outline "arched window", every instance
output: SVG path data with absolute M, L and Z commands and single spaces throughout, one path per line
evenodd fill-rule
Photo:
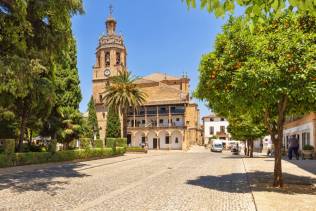
M 110 66 L 110 52 L 106 52 L 105 55 L 105 65 L 106 67 Z
M 179 142 L 178 137 L 175 138 L 175 143 L 178 144 Z
M 101 62 L 100 55 L 98 55 L 97 58 L 98 67 L 101 67 Z
M 121 56 L 120 52 L 116 52 L 116 65 L 120 65 L 121 63 Z

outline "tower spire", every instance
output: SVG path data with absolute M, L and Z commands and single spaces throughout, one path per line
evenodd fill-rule
M 112 17 L 113 11 L 113 7 L 111 3 L 109 6 L 109 16 Z
M 116 20 L 114 19 L 112 15 L 113 15 L 113 7 L 111 3 L 109 6 L 109 15 L 106 21 L 106 26 L 107 34 L 109 35 L 113 35 L 115 34 L 116 26 Z

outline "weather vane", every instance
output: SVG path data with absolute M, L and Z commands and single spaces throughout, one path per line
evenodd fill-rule
M 113 12 L 113 7 L 111 3 L 109 7 L 110 16 L 112 16 Z

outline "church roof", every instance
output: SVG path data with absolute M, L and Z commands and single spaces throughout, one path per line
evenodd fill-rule
M 170 80 L 180 80 L 180 78 L 178 77 L 173 76 L 165 74 L 166 73 L 162 73 L 156 72 L 157 73 L 153 73 L 147 76 L 144 76 L 143 79 L 159 82 L 159 81 Z
M 142 78 L 138 78 L 137 81 L 136 79 L 134 83 L 137 84 L 142 84 L 155 83 L 155 81 L 149 80 Z

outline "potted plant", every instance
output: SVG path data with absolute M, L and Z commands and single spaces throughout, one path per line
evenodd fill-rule
M 310 145 L 305 145 L 303 146 L 302 155 L 302 159 L 307 159 L 305 158 L 313 159 L 314 147 Z

